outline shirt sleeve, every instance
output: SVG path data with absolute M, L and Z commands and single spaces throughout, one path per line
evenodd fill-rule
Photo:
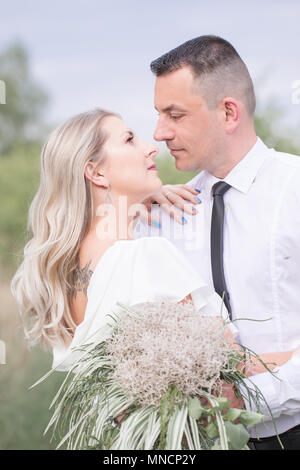
M 282 158 L 291 165 L 290 176 L 287 181 L 282 197 L 279 216 L 280 226 L 283 234 L 280 239 L 276 241 L 276 249 L 274 259 L 276 263 L 277 295 L 278 310 L 281 328 L 280 332 L 283 345 L 288 350 L 298 349 L 300 345 L 299 329 L 297 325 L 299 325 L 299 275 L 300 253 L 299 247 L 300 227 L 299 217 L 300 193 L 299 187 L 300 169 L 294 165 L 294 157 L 284 154 Z M 274 419 L 283 415 L 292 416 L 300 413 L 300 355 L 298 354 L 281 366 L 274 369 L 272 374 L 268 372 L 257 374 L 246 379 L 246 384 L 251 388 L 255 385 L 260 390 L 268 405 L 264 401 L 260 400 L 261 411 L 271 419 L 270 407 Z M 251 409 L 254 405 L 246 396 L 246 392 L 243 387 L 244 402 L 247 409 Z
M 253 390 L 257 387 L 265 399 L 260 401 L 261 412 L 270 418 L 278 418 L 281 414 L 290 415 L 290 416 L 299 412 L 300 404 L 300 374 L 296 372 L 300 370 L 300 354 L 293 357 L 282 366 L 274 369 L 272 374 L 269 372 L 260 373 L 245 379 L 246 385 Z M 251 410 L 255 410 L 254 404 L 247 396 L 246 390 L 242 385 L 241 389 L 244 399 L 246 409 Z

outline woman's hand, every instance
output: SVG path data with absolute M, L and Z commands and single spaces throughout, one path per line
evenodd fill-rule
M 159 220 L 155 217 L 151 215 L 151 204 L 157 203 L 179 223 L 184 225 L 183 215 L 181 211 L 182 210 L 194 216 L 197 212 L 196 208 L 189 203 L 200 204 L 201 202 L 200 198 L 196 199 L 199 195 L 199 192 L 187 185 L 183 184 L 177 184 L 175 185 L 163 185 L 160 191 L 153 193 L 150 197 L 143 201 L 143 204 L 147 207 L 147 212 L 140 213 L 140 217 L 143 222 L 150 225 L 154 222 L 159 223 Z

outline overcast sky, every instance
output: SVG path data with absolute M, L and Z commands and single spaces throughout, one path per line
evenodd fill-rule
M 300 0 L 246 0 L 242 1 L 226 0 L 107 0 L 12 0 L 6 1 L 0 0 L 0 50 L 13 41 L 20 39 L 29 50 L 34 75 L 51 95 L 51 103 L 48 109 L 48 117 L 51 122 L 56 123 L 76 113 L 98 106 L 119 112 L 125 120 L 140 136 L 151 140 L 155 124 L 156 114 L 153 108 L 153 93 L 154 79 L 149 69 L 150 61 L 188 39 L 204 34 L 220 35 L 232 43 L 248 66 L 258 92 L 258 101 L 262 102 L 271 97 L 285 107 L 287 118 L 291 123 L 300 123 L 300 104 L 292 104 L 292 83 L 300 78 Z

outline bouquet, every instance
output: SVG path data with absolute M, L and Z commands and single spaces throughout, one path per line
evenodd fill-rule
M 223 449 L 248 449 L 247 444 L 250 436 L 246 428 L 265 419 L 259 411 L 259 402 L 263 397 L 258 389 L 250 389 L 244 382 L 245 376 L 241 364 L 251 363 L 253 353 L 246 348 L 233 349 L 227 327 L 220 317 L 204 316 L 196 312 L 192 302 L 180 303 L 165 301 L 140 304 L 132 308 L 119 304 L 120 312 L 111 314 L 109 323 L 97 332 L 96 339 L 76 350 L 80 355 L 72 366 L 50 407 L 56 406 L 45 433 L 53 427 L 53 437 L 59 437 L 60 441 L 57 448 L 66 443 L 68 449 L 137 450 Z M 222 394 L 223 383 L 232 383 L 237 397 L 241 397 L 239 386 L 244 385 L 250 398 L 257 408 L 255 412 L 229 407 L 230 403 Z

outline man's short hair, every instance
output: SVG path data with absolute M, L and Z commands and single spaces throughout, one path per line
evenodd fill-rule
M 254 115 L 256 102 L 253 83 L 248 70 L 245 64 L 233 46 L 227 41 L 217 36 L 211 35 L 205 35 L 190 40 L 184 43 L 151 62 L 150 66 L 153 73 L 157 76 L 165 75 L 186 66 L 190 67 L 195 77 L 196 85 L 197 90 L 202 94 L 209 108 L 214 109 L 226 95 L 238 98 L 244 102 L 250 116 Z

